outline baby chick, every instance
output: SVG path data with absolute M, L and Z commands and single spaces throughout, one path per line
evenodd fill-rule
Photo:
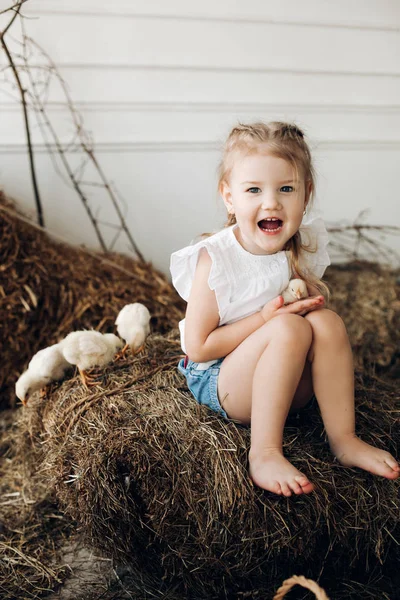
M 22 374 L 16 383 L 16 394 L 25 406 L 29 396 L 39 389 L 42 390 L 53 381 L 62 379 L 67 369 L 71 367 L 70 363 L 64 358 L 59 344 L 54 344 L 39 351 L 34 355 L 28 365 L 28 369 Z
M 125 340 L 126 344 L 119 355 L 123 357 L 129 346 L 134 354 L 138 353 L 143 349 L 145 340 L 150 332 L 150 323 L 151 316 L 146 306 L 140 303 L 135 303 L 124 306 L 119 313 L 115 322 L 117 329 L 119 335 Z
M 60 343 L 61 348 L 64 358 L 70 363 L 77 366 L 84 386 L 95 385 L 94 380 L 85 372 L 95 366 L 102 367 L 111 362 L 115 354 L 123 345 L 122 340 L 113 334 L 103 334 L 94 330 L 81 330 L 81 331 L 70 332 Z
M 284 300 L 284 305 L 289 304 L 308 297 L 308 292 L 306 283 L 300 279 L 291 279 L 287 287 L 281 294 Z
M 51 379 L 47 377 L 41 377 L 34 373 L 33 373 L 28 369 L 19 377 L 16 383 L 15 390 L 16 395 L 19 400 L 21 400 L 23 405 L 25 406 L 30 396 L 35 392 L 44 388 L 51 383 Z

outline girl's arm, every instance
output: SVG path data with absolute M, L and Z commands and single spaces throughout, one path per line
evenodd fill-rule
M 261 315 L 261 311 L 253 314 L 228 325 L 223 325 L 218 327 L 209 334 L 197 353 L 193 355 L 188 355 L 190 359 L 196 362 L 203 362 L 227 356 L 231 352 L 252 333 L 266 322 Z
M 259 311 L 229 325 L 218 326 L 219 320 L 219 312 L 214 290 L 209 289 L 208 280 L 212 261 L 206 249 L 202 248 L 199 253 L 199 257 L 187 306 L 185 321 L 185 345 L 189 358 L 196 362 L 205 362 L 227 356 L 231 352 L 246 338 L 266 322 Z
M 258 312 L 228 325 L 219 326 L 219 312 L 214 290 L 209 289 L 208 280 L 212 261 L 206 249 L 202 247 L 200 251 L 186 313 L 185 328 L 185 345 L 189 358 L 195 362 L 205 362 L 227 356 L 232 351 L 251 334 L 276 315 L 292 313 L 302 314 L 316 309 L 321 306 L 315 298 L 303 299 L 286 306 L 281 306 L 282 299 L 276 303 L 277 298 L 270 301 Z M 321 295 L 316 289 L 316 296 Z

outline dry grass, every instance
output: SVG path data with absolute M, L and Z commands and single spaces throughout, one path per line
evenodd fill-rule
M 132 302 L 143 302 L 152 314 L 151 325 L 153 330 L 163 334 L 177 324 L 186 304 L 177 295 L 165 276 L 150 263 L 143 263 L 125 255 L 95 253 L 55 241 L 44 232 L 23 220 L 14 205 L 0 194 L 0 253 L 1 257 L 0 278 L 0 345 L 2 349 L 2 368 L 0 372 L 0 407 L 13 406 L 15 399 L 14 390 L 15 382 L 35 352 L 46 346 L 57 342 L 72 330 L 82 328 L 93 328 L 106 332 L 114 332 L 114 321 L 120 309 L 126 304 Z
M 14 383 L 34 352 L 76 328 L 94 327 L 104 332 L 113 331 L 116 314 L 126 302 L 144 302 L 152 315 L 152 332 L 141 355 L 114 363 L 103 371 L 100 386 L 87 393 L 76 376 L 52 387 L 46 401 L 34 397 L 26 410 L 3 410 L 0 414 L 0 596 L 6 600 L 44 597 L 70 574 L 62 558 L 63 548 L 77 538 L 120 565 L 126 565 L 125 575 L 100 596 L 82 592 L 82 599 L 167 598 L 270 598 L 282 580 L 296 572 L 319 580 L 333 599 L 394 600 L 399 586 L 399 484 L 339 465 L 330 455 L 317 406 L 313 405 L 288 420 L 285 430 L 285 454 L 317 484 L 314 495 L 283 499 L 256 488 L 247 475 L 250 429 L 225 420 L 196 404 L 176 368 L 181 352 L 177 322 L 183 317 L 185 305 L 165 277 L 151 266 L 117 255 L 106 257 L 58 243 L 14 214 L 15 208 L 3 198 L 0 202 L 2 268 L 0 274 L 1 345 L 4 350 L 0 382 L 3 408 L 12 403 Z M 325 276 L 333 292 L 332 308 L 344 318 L 353 348 L 356 372 L 357 428 L 362 438 L 396 454 L 399 443 L 399 397 L 394 383 L 399 367 L 399 319 L 398 272 L 370 263 L 355 262 L 329 268 Z M 290 598 L 309 598 L 307 591 L 291 591 Z
M 44 481 L 66 515 L 78 523 L 87 544 L 113 558 L 118 563 L 126 563 L 137 577 L 147 572 L 154 588 L 165 591 L 175 585 L 183 597 L 205 598 L 234 597 L 249 591 L 267 594 L 294 571 L 325 582 L 328 593 L 334 586 L 333 577 L 340 581 L 364 572 L 364 581 L 378 573 L 381 578 L 388 564 L 398 559 L 399 519 L 398 482 L 388 481 L 358 470 L 344 468 L 330 455 L 317 407 L 311 405 L 297 417 L 290 418 L 285 429 L 285 453 L 294 465 L 309 476 L 317 486 L 314 494 L 286 499 L 265 492 L 252 484 L 247 471 L 247 455 L 250 443 L 250 429 L 222 419 L 192 399 L 176 367 L 180 354 L 178 330 L 162 336 L 153 333 L 147 340 L 144 352 L 137 357 L 114 363 L 107 368 L 98 387 L 88 393 L 77 377 L 53 386 L 46 402 L 36 396 L 20 414 L 13 437 L 19 458 L 14 459 L 14 473 L 20 470 L 19 481 L 28 490 Z M 357 374 L 357 430 L 364 440 L 396 453 L 399 441 L 399 398 L 391 385 Z
M 330 307 L 342 317 L 346 325 L 353 351 L 355 367 L 364 372 L 380 374 L 395 380 L 400 374 L 400 270 L 387 268 L 375 263 L 354 261 L 343 265 L 333 265 L 328 267 L 325 278 L 332 291 L 332 301 Z

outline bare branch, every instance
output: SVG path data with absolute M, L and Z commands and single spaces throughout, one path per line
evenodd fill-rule
M 30 168 L 38 219 L 39 225 L 44 226 L 44 221 L 42 205 L 39 193 L 36 174 L 32 144 L 31 139 L 29 118 L 28 113 L 26 99 L 26 91 L 22 84 L 18 71 L 8 47 L 5 41 L 5 35 L 19 14 L 22 4 L 25 0 L 20 0 L 18 3 L 12 18 L 4 30 L 0 34 L 0 42 L 7 57 L 10 66 L 14 75 L 20 94 L 22 104 L 25 129 L 27 141 L 30 167 Z
M 33 40 L 26 36 L 26 39 L 37 48 L 41 55 L 45 57 L 63 89 L 71 116 L 74 122 L 76 130 L 79 134 L 81 148 L 90 158 L 97 171 L 103 186 L 106 190 L 121 223 L 121 228 L 126 235 L 132 248 L 139 258 L 143 261 L 145 260 L 142 254 L 133 239 L 121 210 L 116 196 L 104 173 L 97 160 L 92 147 L 92 141 L 89 137 L 83 126 L 83 121 L 75 107 L 70 96 L 69 91 L 65 82 L 49 55 Z
M 399 253 L 391 247 L 383 242 L 377 242 L 370 234 L 376 234 L 377 236 L 400 235 L 400 227 L 385 225 L 379 225 L 359 224 L 363 217 L 364 218 L 368 211 L 364 210 L 358 216 L 351 225 L 345 224 L 331 226 L 327 225 L 327 230 L 331 237 L 330 242 L 330 247 L 338 251 L 340 254 L 352 259 L 360 260 L 365 256 L 367 260 L 371 260 L 371 255 L 377 258 L 379 262 L 383 262 L 383 259 L 389 264 L 398 266 L 400 259 Z
M 146 261 L 134 241 L 125 220 L 126 204 L 121 210 L 117 194 L 107 179 L 94 153 L 93 142 L 89 133 L 85 130 L 82 118 L 74 106 L 66 84 L 49 55 L 33 40 L 26 35 L 22 22 L 23 39 L 22 68 L 26 72 L 29 82 L 29 93 L 32 107 L 36 113 L 43 136 L 50 155 L 54 154 L 54 146 L 73 188 L 78 194 L 91 221 L 103 250 L 106 250 L 105 241 L 100 230 L 100 226 L 109 227 L 108 223 L 99 221 L 90 206 L 87 195 L 84 191 L 85 187 L 98 187 L 105 190 L 117 215 L 120 224 L 112 242 L 112 248 L 122 232 L 127 236 L 131 248 L 137 255 L 141 261 Z M 47 94 L 50 86 L 50 80 L 54 77 L 63 91 L 74 126 L 74 133 L 68 143 L 61 143 L 46 111 Z M 47 62 L 47 66 L 40 65 L 30 68 L 29 61 L 33 49 Z M 70 166 L 69 153 L 77 154 L 82 153 L 84 157 L 79 165 Z M 95 183 L 92 171 L 89 178 L 84 175 L 91 164 L 100 181 Z M 43 77 L 36 79 L 33 74 L 34 68 L 45 75 L 45 86 L 42 85 Z M 49 131 L 51 143 L 44 130 Z M 57 172 L 59 172 L 58 167 L 52 157 Z
M 28 1 L 29 0 L 20 0 L 12 6 L 8 8 L 1 11 L 0 10 L 0 15 L 5 13 L 11 10 L 13 10 L 22 4 Z
M 2 11 L 0 14 L 2 14 L 11 10 L 13 10 L 14 14 L 4 30 L 0 33 L 0 38 L 3 38 L 17 17 L 19 15 L 22 4 L 28 0 L 19 0 L 16 4 L 9 8 Z

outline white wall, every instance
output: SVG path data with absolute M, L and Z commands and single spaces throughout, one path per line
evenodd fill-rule
M 355 219 L 362 209 L 369 209 L 367 223 L 399 225 L 400 91 L 400 3 L 396 0 L 253 0 L 204 0 L 200 2 L 185 0 L 115 0 L 111 3 L 89 0 L 28 0 L 22 12 L 31 18 L 25 22 L 28 34 L 50 54 L 69 86 L 72 97 L 94 137 L 96 157 L 125 200 L 128 225 L 145 258 L 169 275 L 169 255 L 200 233 L 216 229 L 224 223 L 224 208 L 215 191 L 219 146 L 236 120 L 271 119 L 294 120 L 308 134 L 317 170 L 317 203 L 329 223 Z M 96 238 L 78 197 L 57 174 L 36 125 L 34 132 L 37 168 L 47 227 L 72 241 L 96 247 Z M 0 79 L 0 128 L 0 181 L 5 191 L 18 199 L 27 210 L 34 208 L 20 105 L 10 97 L 12 76 L 5 70 Z M 60 88 L 50 86 L 48 110 L 62 141 L 68 141 L 73 130 Z M 115 220 L 107 198 L 96 188 L 90 188 L 91 202 L 105 222 Z M 394 248 L 400 249 L 400 238 L 387 238 Z M 19 27 L 16 22 L 9 34 L 17 38 Z M 124 252 L 127 242 L 122 239 L 116 248 Z M 0 10 L 13 3 L 8 0 L 0 0 Z M 110 240 L 114 231 L 103 228 Z M 2 15 L 0 25 L 9 19 L 9 15 Z

